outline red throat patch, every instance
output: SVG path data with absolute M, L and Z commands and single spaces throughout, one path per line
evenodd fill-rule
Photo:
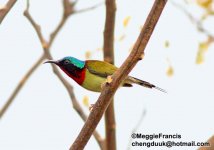
M 86 70 L 85 68 L 82 70 L 78 72 L 77 71 L 77 75 L 80 77 L 76 77 L 71 74 L 64 69 L 60 67 L 61 69 L 62 70 L 71 78 L 80 85 L 82 85 L 83 81 L 84 82 Z

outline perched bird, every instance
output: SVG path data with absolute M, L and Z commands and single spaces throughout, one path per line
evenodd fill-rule
M 115 66 L 105 61 L 91 60 L 82 61 L 73 57 L 68 56 L 56 61 L 53 60 L 49 60 L 44 63 L 51 63 L 57 65 L 62 70 L 71 78 L 81 86 L 91 91 L 97 92 L 101 92 L 101 85 L 106 82 L 106 78 L 114 73 L 118 68 Z M 165 92 L 166 91 L 148 82 L 129 76 L 122 82 L 121 86 L 126 87 L 132 87 L 132 84 L 136 84 L 149 88 L 154 88 L 159 90 L 163 92 Z

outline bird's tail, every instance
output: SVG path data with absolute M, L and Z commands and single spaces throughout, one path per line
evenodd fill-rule
M 129 75 L 127 79 L 128 81 L 129 82 L 134 83 L 145 87 L 148 88 L 154 88 L 165 93 L 168 93 L 163 89 L 158 87 L 146 81 L 141 80 L 130 76 Z

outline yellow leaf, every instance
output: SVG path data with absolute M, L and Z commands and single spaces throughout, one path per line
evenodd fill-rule
M 172 66 L 170 65 L 168 68 L 166 73 L 168 77 L 169 75 L 169 77 L 173 76 L 174 72 L 174 70 Z
M 200 43 L 199 44 L 199 50 L 204 52 L 208 50 L 209 46 L 209 45 L 208 41 Z
M 91 57 L 91 51 L 86 51 L 85 54 L 85 58 L 88 59 Z
M 88 96 L 84 96 L 83 99 L 83 104 L 87 107 L 91 106 L 89 104 L 89 97 Z
M 167 39 L 164 43 L 164 47 L 167 48 L 168 48 L 170 44 L 168 40 Z
M 132 17 L 128 16 L 123 20 L 123 26 L 126 27 L 127 27 L 128 24 L 131 18 Z
M 210 43 L 209 38 L 207 41 L 199 43 L 198 50 L 196 58 L 196 64 L 201 64 L 205 61 L 204 60 L 205 51 L 206 53 L 209 47 Z
M 202 64 L 204 61 L 204 55 L 202 53 L 198 52 L 196 59 L 196 64 Z
M 212 3 L 212 0 L 197 0 L 197 4 L 202 7 L 205 8 L 209 8 Z

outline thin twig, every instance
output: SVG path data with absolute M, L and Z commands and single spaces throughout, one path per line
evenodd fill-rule
M 54 73 L 59 79 L 65 87 L 69 95 L 74 108 L 82 119 L 83 119 L 85 122 L 87 117 L 77 100 L 74 94 L 73 87 L 69 83 L 61 74 L 55 65 L 51 65 Z M 44 52 L 45 55 L 47 59 L 53 60 L 53 58 L 50 53 L 49 50 L 49 43 L 51 42 L 45 42 L 45 41 L 42 35 L 40 27 L 34 20 L 30 14 L 29 11 L 29 2 L 26 9 L 24 12 L 25 17 L 26 17 L 33 27 L 38 36 L 39 39 L 43 48 Z M 103 141 L 101 137 L 96 130 L 95 132 L 94 130 L 94 136 L 98 143 L 101 149 L 104 147 Z M 50 37 L 50 41 L 54 41 L 53 40 L 53 39 L 51 40 L 51 38 L 55 37 L 56 32 L 53 32 Z M 70 8 L 68 7 L 63 7 L 66 8 Z M 61 23 L 58 25 L 61 26 Z M 58 30 L 56 29 L 56 31 L 60 31 Z
M 26 73 L 23 77 L 19 82 L 18 84 L 7 100 L 6 102 L 0 110 L 0 118 L 1 120 L 3 116 L 8 109 L 9 107 L 12 103 L 17 95 L 28 80 L 33 73 L 38 67 L 45 59 L 45 54 L 43 54 Z M 54 40 L 55 40 L 56 36 L 61 29 L 63 27 L 67 20 L 69 16 L 73 15 L 74 14 L 70 13 L 65 17 L 66 12 L 70 11 L 74 6 L 77 2 L 77 0 L 73 2 L 75 3 L 75 4 L 71 3 L 72 4 L 68 7 L 64 8 L 64 12 L 63 16 L 60 21 L 55 30 L 51 33 L 49 42 L 48 43 L 48 49 L 50 49 Z M 43 47 L 46 46 L 46 42 L 43 38 Z M 27 2 L 27 7 L 30 7 L 28 6 L 29 4 L 27 0 Z M 68 0 L 63 0 L 63 2 L 66 1 L 70 1 Z M 40 35 L 39 35 L 37 36 L 42 36 Z
M 111 101 L 111 100 L 117 89 L 122 82 L 127 76 L 141 58 L 144 53 L 145 48 L 148 42 L 158 20 L 162 12 L 167 1 L 168 0 L 155 0 L 152 9 L 149 14 L 146 21 L 136 42 L 132 51 L 129 56 L 119 69 L 112 75 L 112 82 L 108 83 L 105 84 L 102 91 L 89 116 L 78 136 L 72 145 L 71 144 L 70 150 L 79 150 L 84 148 L 90 138 L 92 134 L 102 117 L 104 113 Z
M 143 110 L 141 114 L 140 118 L 137 123 L 136 125 L 133 129 L 130 135 L 133 133 L 136 133 L 144 119 L 146 114 L 146 110 Z M 129 150 L 131 147 L 131 143 L 133 139 L 131 138 L 130 138 L 128 143 L 127 150 Z
M 0 111 L 0 120 L 4 114 L 14 100 L 17 95 L 29 78 L 38 67 L 44 60 L 46 58 L 46 54 L 44 52 L 43 54 L 29 70 L 24 76 L 19 83 L 3 107 Z M 32 23 L 33 18 L 30 16 L 29 20 L 30 18 L 32 24 L 35 29 L 36 27 L 38 31 L 37 34 L 39 38 L 43 48 L 49 50 L 56 36 L 61 29 L 64 25 L 69 16 L 73 14 L 71 13 L 65 17 L 63 14 L 63 16 L 61 20 L 54 31 L 51 33 L 49 42 L 46 42 L 43 37 L 41 31 L 40 26 L 33 21 Z M 85 121 L 87 117 L 84 113 L 76 99 L 74 93 L 69 93 L 71 99 L 75 99 L 72 102 L 74 108 L 84 121 Z M 94 135 L 100 146 L 101 148 L 102 146 L 103 140 L 99 134 L 98 134 L 95 130 Z M 65 13 L 69 11 L 65 9 L 73 9 L 70 7 L 64 7 L 64 15 Z M 71 86 L 67 86 L 68 89 L 72 91 L 73 89 L 73 87 Z M 29 8 L 29 3 L 27 0 L 27 7 L 26 9 L 28 12 Z M 24 13 L 26 16 L 26 11 Z M 74 3 L 73 5 L 70 6 L 74 6 Z M 65 1 L 67 0 L 63 0 Z
M 36 22 L 35 23 L 33 19 L 29 14 L 28 16 L 29 12 L 29 8 L 30 4 L 29 5 L 29 0 L 27 0 L 27 6 L 25 11 L 24 12 L 24 16 L 26 16 L 31 23 L 33 27 L 34 28 L 38 31 L 36 32 L 39 39 L 43 47 L 46 47 L 48 44 L 43 37 L 41 32 L 41 28 Z
M 115 23 L 116 5 L 115 0 L 107 0 L 105 1 L 106 9 L 106 15 L 104 33 L 104 47 L 103 45 L 104 60 L 112 64 L 114 64 L 114 37 Z M 105 137 L 106 149 L 109 150 L 116 150 L 116 126 L 114 108 L 114 100 L 112 97 L 112 100 L 107 109 L 105 113 L 105 131 L 106 139 Z
M 213 35 L 207 30 L 203 27 L 202 21 L 197 19 L 188 11 L 181 5 L 173 1 L 170 1 L 172 5 L 183 12 L 190 20 L 196 27 L 196 29 L 202 33 L 203 33 L 207 36 L 212 40 L 214 41 L 214 35 Z
M 3 20 L 8 13 L 14 5 L 15 4 L 17 0 L 8 0 L 7 4 L 2 8 L 0 8 L 0 24 L 1 24 Z
M 2 118 L 6 111 L 14 100 L 17 95 L 22 88 L 28 80 L 29 78 L 38 67 L 45 59 L 45 54 L 43 54 L 34 64 L 27 72 L 24 76 L 20 81 L 14 90 L 9 98 L 4 105 L 0 111 L 0 119 Z M 66 18 L 62 17 L 60 21 L 60 22 L 56 28 L 52 33 L 50 39 L 48 43 L 48 49 L 49 48 L 51 47 L 54 40 L 55 40 L 56 36 L 61 29 L 64 25 L 66 22 L 68 18 Z M 41 33 L 37 33 L 41 43 L 43 43 L 43 48 L 46 44 L 47 46 L 46 42 L 47 43 L 42 36 L 41 31 L 39 32 Z M 38 30 L 41 30 L 39 25 L 36 24 L 32 25 L 38 28 Z M 29 1 L 27 1 L 27 5 L 26 10 L 30 9 L 29 8 Z M 24 10 L 24 14 L 26 13 Z M 31 17 L 30 19 L 32 19 Z M 65 10 L 64 11 L 65 13 Z
M 74 13 L 77 14 L 89 11 L 95 9 L 100 6 L 104 4 L 103 2 L 96 4 L 90 7 L 84 8 L 79 10 L 75 10 Z

